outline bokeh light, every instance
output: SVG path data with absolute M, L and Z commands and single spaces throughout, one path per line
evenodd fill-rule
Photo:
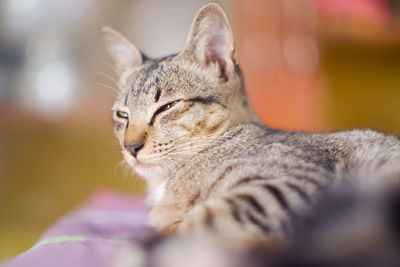
M 36 81 L 36 100 L 41 116 L 46 119 L 52 121 L 57 121 L 65 119 L 69 112 L 73 103 L 74 89 L 74 76 L 71 67 L 64 62 L 50 62 L 43 66 L 38 73 Z

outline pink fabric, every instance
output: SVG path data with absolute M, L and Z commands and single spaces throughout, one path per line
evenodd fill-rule
M 88 267 L 92 266 L 101 267 L 110 266 L 115 260 L 118 250 L 132 242 L 137 242 L 151 237 L 155 233 L 148 223 L 146 208 L 141 198 L 135 197 L 105 189 L 102 189 L 95 192 L 78 208 L 60 219 L 42 235 L 38 242 L 34 247 L 15 258 L 7 262 L 3 267 L 35 267 L 52 266 L 65 267 L 69 266 L 80 267 Z

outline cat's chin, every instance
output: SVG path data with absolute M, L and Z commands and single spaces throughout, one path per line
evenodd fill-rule
M 123 153 L 124 158 L 125 160 L 128 164 L 138 175 L 147 180 L 150 179 L 159 179 L 164 178 L 169 176 L 169 174 L 167 170 L 165 170 L 161 164 L 152 163 L 148 163 L 133 157 L 127 153 Z
M 154 179 L 159 179 L 163 178 L 167 176 L 164 171 L 164 167 L 163 169 L 160 165 L 141 163 L 139 162 L 134 168 L 135 172 L 142 177 L 147 180 Z

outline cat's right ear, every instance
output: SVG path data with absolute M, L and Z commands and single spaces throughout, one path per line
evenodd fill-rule
M 106 49 L 108 53 L 111 57 L 115 65 L 120 73 L 122 73 L 133 68 L 134 67 L 142 64 L 143 59 L 141 54 L 137 48 L 118 32 L 111 28 L 107 27 L 103 27 L 102 30 L 103 39 L 105 44 Z
M 227 81 L 234 70 L 234 67 L 237 61 L 236 60 L 232 32 L 231 28 L 224 12 L 219 4 L 215 2 L 210 2 L 200 9 L 194 20 L 187 39 L 183 53 L 189 53 L 202 67 L 207 68 L 211 65 L 218 66 L 218 76 L 224 80 Z

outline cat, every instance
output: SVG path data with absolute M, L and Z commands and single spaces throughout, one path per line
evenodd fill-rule
M 270 128 L 262 124 L 252 110 L 247 100 L 242 75 L 235 52 L 231 28 L 224 12 L 218 3 L 210 2 L 200 9 L 194 19 L 184 47 L 180 53 L 153 60 L 141 52 L 122 35 L 109 27 L 102 30 L 106 48 L 119 72 L 119 92 L 112 107 L 114 132 L 120 144 L 123 157 L 129 166 L 146 181 L 148 194 L 147 199 L 151 224 L 162 233 L 183 235 L 209 233 L 230 243 L 244 245 L 285 243 L 293 230 L 294 215 L 302 213 L 323 197 L 325 189 L 333 187 L 342 181 L 352 182 L 366 188 L 395 185 L 400 179 L 400 140 L 396 137 L 369 130 L 356 130 L 332 133 L 317 133 L 289 132 Z

